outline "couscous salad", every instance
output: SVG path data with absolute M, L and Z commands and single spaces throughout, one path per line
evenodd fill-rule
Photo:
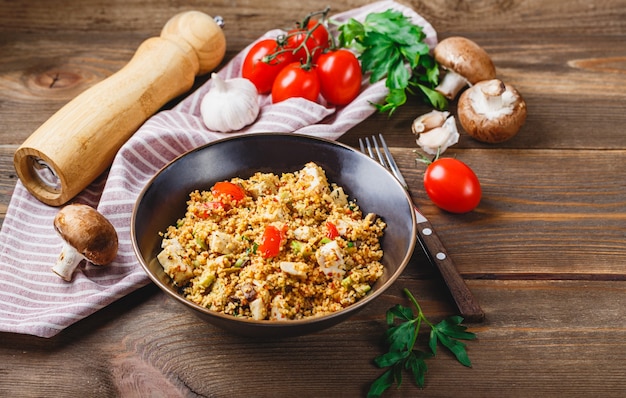
M 210 190 L 191 192 L 185 216 L 163 233 L 162 250 L 157 257 L 164 270 L 180 288 L 186 298 L 213 311 L 258 320 L 286 320 L 325 315 L 339 310 L 359 300 L 383 274 L 381 239 L 385 226 L 385 222 L 373 213 L 364 215 L 358 205 L 345 194 L 342 188 L 327 181 L 325 171 L 315 163 L 308 163 L 300 170 L 280 175 L 259 172 L 248 179 L 235 178 L 217 183 Z

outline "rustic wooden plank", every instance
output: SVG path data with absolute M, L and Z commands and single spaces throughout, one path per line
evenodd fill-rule
M 542 32 L 551 37 L 557 35 L 563 35 L 573 32 L 587 32 L 591 35 L 596 34 L 614 34 L 618 35 L 623 33 L 625 11 L 622 0 L 603 2 L 601 8 L 588 3 L 556 2 L 545 2 L 540 0 L 474 3 L 458 1 L 452 2 L 421 2 L 414 0 L 401 2 L 409 5 L 428 19 L 434 21 L 434 25 L 438 30 L 459 33 L 469 29 L 475 34 L 487 37 L 501 31 L 504 25 L 508 30 L 517 32 L 519 38 L 529 33 Z M 607 19 L 616 22 L 611 24 L 606 24 Z M 577 21 L 573 25 L 570 21 Z
M 279 26 L 288 24 L 300 15 L 315 10 L 316 5 L 285 0 L 275 0 L 270 7 L 256 7 L 254 2 L 242 1 L 235 5 L 218 1 L 164 3 L 157 0 L 126 0 L 123 7 L 112 7 L 106 0 L 74 1 L 59 2 L 52 8 L 46 0 L 32 0 L 26 3 L 3 0 L 0 4 L 0 26 L 10 30 L 37 31 L 54 31 L 60 28 L 77 31 L 145 31 L 157 28 L 174 13 L 190 9 L 198 9 L 213 15 L 224 15 L 232 17 L 232 26 L 237 28 L 243 33 L 265 29 L 270 23 Z M 626 17 L 623 0 L 603 0 L 601 7 L 584 2 L 545 2 L 538 0 L 472 4 L 463 2 L 423 2 L 416 0 L 399 0 L 400 4 L 405 4 L 435 23 L 438 30 L 460 31 L 466 29 L 488 33 L 499 30 L 505 25 L 508 29 L 524 32 L 542 31 L 551 34 L 563 34 L 562 28 L 591 34 L 606 33 L 622 33 Z M 340 12 L 370 3 L 366 0 L 347 1 L 337 0 L 331 4 L 333 12 Z M 611 24 L 605 23 L 608 19 L 615 22 Z M 575 27 L 571 23 L 572 19 L 576 21 Z
M 17 179 L 17 175 L 13 163 L 13 154 L 17 148 L 17 146 L 9 145 L 0 145 L 0 226 L 4 219 Z
M 454 156 L 470 165 L 479 177 L 483 190 L 483 198 L 478 208 L 469 214 L 455 215 L 439 210 L 427 198 L 421 179 L 425 165 L 415 163 L 416 155 L 409 149 L 391 148 L 401 169 L 410 182 L 411 191 L 418 205 L 434 225 L 464 276 L 474 278 L 497 278 L 524 274 L 530 277 L 575 279 L 586 278 L 626 279 L 622 264 L 626 250 L 624 230 L 626 219 L 626 170 L 621 166 L 626 155 L 625 150 L 599 151 L 569 150 L 571 151 L 493 149 L 489 150 L 451 150 L 444 155 Z
M 615 22 L 611 24 L 597 24 L 598 15 L 587 10 L 587 5 L 573 4 L 562 10 L 535 2 L 509 2 L 493 15 L 493 9 L 485 7 L 469 11 L 462 5 L 437 4 L 429 5 L 407 3 L 431 20 L 441 37 L 462 34 L 477 40 L 491 54 L 498 69 L 499 76 L 517 87 L 528 101 L 529 117 L 520 135 L 499 147 L 522 148 L 609 148 L 626 146 L 626 138 L 612 126 L 625 124 L 626 113 L 620 111 L 626 95 L 626 59 L 621 51 L 623 36 L 619 34 L 624 29 L 623 8 L 619 1 L 605 2 L 601 16 L 609 15 Z M 0 51 L 10 58 L 0 66 L 0 87 L 3 93 L 3 109 L 16 134 L 10 136 L 20 143 L 53 113 L 82 90 L 118 70 L 128 61 L 141 41 L 158 33 L 167 17 L 180 10 L 174 7 L 150 6 L 134 1 L 128 4 L 128 13 L 122 13 L 101 5 L 71 6 L 71 18 L 67 18 L 68 6 L 50 9 L 46 2 L 29 2 L 28 6 L 10 4 L 14 7 L 23 7 L 22 12 L 12 11 L 18 17 L 0 18 L 0 29 L 5 30 L 0 41 Z M 307 10 L 291 1 L 278 15 L 273 9 L 262 13 L 244 5 L 236 9 L 215 4 L 206 5 L 233 21 L 225 27 L 229 51 L 227 60 L 265 31 L 290 24 L 294 16 Z M 367 129 L 376 129 L 409 136 L 411 120 L 430 109 L 421 104 L 412 103 L 389 120 L 385 115 L 377 115 L 366 122 Z M 463 137 L 459 147 L 486 148 L 490 146 Z M 577 28 L 566 35 L 551 32 L 571 25 L 571 18 L 577 18 Z M 337 12 L 359 5 L 340 1 L 332 8 Z M 521 35 L 517 24 L 506 24 L 525 17 L 523 27 L 527 32 Z M 144 6 L 145 18 L 137 18 L 132 12 Z M 602 129 L 603 134 L 595 135 L 588 132 Z M 605 119 L 605 114 L 612 114 L 611 124 Z M 592 46 L 580 45 L 592 41 Z M 545 134 L 554 130 L 560 134 Z
M 407 287 L 415 294 L 431 320 L 436 321 L 450 314 L 450 308 L 442 303 L 442 291 L 430 282 L 405 279 L 399 281 L 389 292 L 346 323 L 316 334 L 281 340 L 244 338 L 230 335 L 205 324 L 150 286 L 102 310 L 99 316 L 82 321 L 50 340 L 4 334 L 0 355 L 11 358 L 11 364 L 0 365 L 3 374 L 0 389 L 3 394 L 24 396 L 23 385 L 28 385 L 31 397 L 51 393 L 64 395 L 83 394 L 127 395 L 163 391 L 169 396 L 240 396 L 246 393 L 261 397 L 302 396 L 363 396 L 370 382 L 381 373 L 370 361 L 383 350 L 379 339 L 384 329 L 384 311 L 396 303 L 408 305 L 400 290 Z M 482 302 L 487 314 L 486 323 L 467 326 L 478 335 L 478 340 L 467 343 L 473 369 L 464 368 L 443 351 L 430 360 L 426 388 L 420 393 L 407 377 L 399 390 L 392 388 L 386 396 L 416 395 L 474 397 L 478 395 L 495 396 L 504 391 L 511 397 L 544 396 L 621 396 L 626 378 L 626 353 L 621 349 L 626 342 L 626 321 L 619 316 L 626 293 L 625 284 L 614 282 L 548 281 L 470 281 L 470 285 Z M 311 373 L 312 363 L 325 364 Z M 573 306 L 581 310 L 576 313 L 569 312 Z M 588 293 L 580 296 L 581 288 Z

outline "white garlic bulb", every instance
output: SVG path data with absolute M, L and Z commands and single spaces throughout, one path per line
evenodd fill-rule
M 257 90 L 253 83 L 244 78 L 236 78 L 225 80 L 220 77 L 215 73 L 211 75 L 213 86 L 205 95 L 202 100 L 200 108 L 202 118 L 205 125 L 209 130 L 220 132 L 230 132 L 239 130 L 255 121 L 259 113 L 260 109 Z

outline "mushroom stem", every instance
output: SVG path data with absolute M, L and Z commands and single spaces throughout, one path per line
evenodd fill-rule
M 457 113 L 460 122 L 467 134 L 480 141 L 490 143 L 496 143 L 505 141 L 516 135 L 520 128 L 524 124 L 527 113 L 525 101 L 513 86 L 504 83 L 498 79 L 478 82 L 460 95 L 457 106 Z
M 81 254 L 73 247 L 68 243 L 64 242 L 62 250 L 59 256 L 55 265 L 53 266 L 52 271 L 58 275 L 66 281 L 71 281 L 73 272 L 79 264 L 85 257 Z
M 473 108 L 475 109 L 476 113 L 484 115 L 490 119 L 497 118 L 503 115 L 509 115 L 513 112 L 513 108 L 515 103 L 515 97 L 508 92 L 504 83 L 498 79 L 494 79 L 489 82 L 470 94 L 470 98 Z
M 437 91 L 449 99 L 454 99 L 462 88 L 469 84 L 468 80 L 459 74 L 452 70 L 448 69 L 445 74 L 443 78 L 435 89 Z

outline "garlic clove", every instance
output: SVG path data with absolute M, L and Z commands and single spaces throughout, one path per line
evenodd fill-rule
M 455 118 L 447 111 L 432 110 L 432 111 L 422 115 L 415 119 L 412 125 L 412 131 L 417 136 L 416 143 L 427 153 L 435 155 L 438 153 L 443 153 L 448 147 L 457 143 L 459 138 L 459 134 L 456 125 Z
M 448 111 L 442 111 L 434 110 L 416 118 L 412 124 L 412 130 L 415 135 L 419 134 L 433 129 L 437 127 L 441 127 L 450 114 Z
M 244 78 L 236 78 L 225 80 L 221 78 L 218 74 L 214 73 L 211 76 L 213 85 L 211 89 L 206 93 L 202 100 L 200 108 L 202 119 L 206 127 L 210 130 L 220 132 L 230 132 L 239 130 L 255 121 L 260 111 L 257 89 L 252 82 Z

